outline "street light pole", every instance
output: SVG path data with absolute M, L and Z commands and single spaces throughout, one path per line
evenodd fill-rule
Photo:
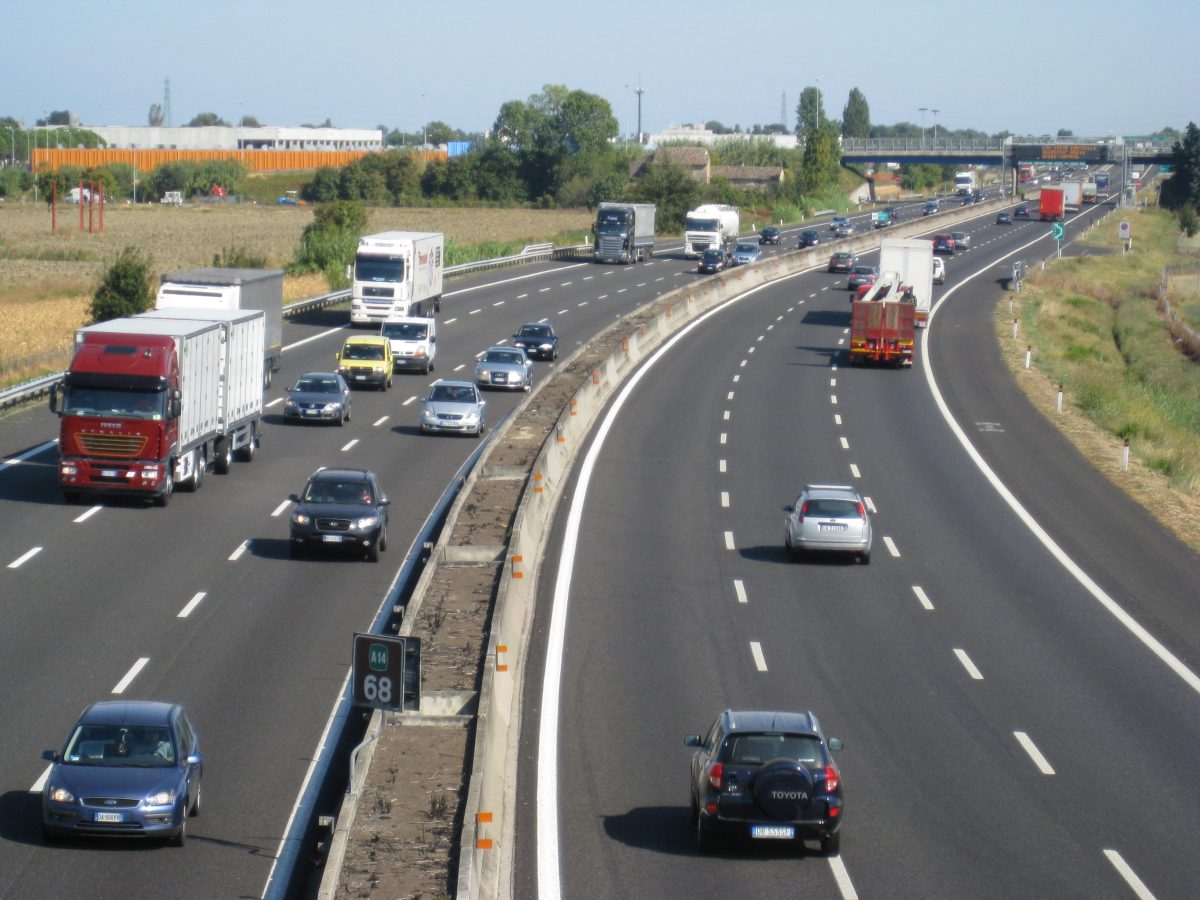
M 929 109 L 926 107 L 920 107 L 919 110 L 921 114 L 921 148 L 924 148 L 925 135 L 924 116 L 925 112 Z
M 934 107 L 931 111 L 934 117 L 934 131 L 933 140 L 936 148 L 937 136 L 937 124 L 936 117 L 940 110 Z

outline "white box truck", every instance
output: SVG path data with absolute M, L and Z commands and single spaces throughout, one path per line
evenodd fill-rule
M 598 262 L 610 262 L 633 263 L 644 261 L 654 255 L 656 206 L 651 204 L 600 202 L 597 208 L 597 217 L 594 226 L 594 259 Z
M 384 322 L 413 317 L 430 318 L 439 310 L 443 287 L 444 234 L 440 233 L 406 232 L 395 231 L 363 236 L 359 241 L 354 263 L 348 274 L 351 280 L 351 324 L 380 324 Z
M 877 298 L 914 302 L 916 306 L 915 323 L 918 328 L 927 326 L 932 300 L 933 272 L 933 249 L 930 240 L 908 239 L 888 239 L 881 242 L 879 283 L 894 285 L 887 297 Z
M 1063 192 L 1064 204 L 1065 211 L 1079 211 L 1083 201 L 1083 183 L 1079 181 L 1064 181 L 1059 184 Z
M 263 386 L 269 388 L 274 374 L 280 368 L 282 340 L 283 271 L 278 269 L 220 268 L 213 267 L 169 272 L 162 274 L 155 305 L 156 310 L 188 309 L 213 311 L 260 310 L 264 313 L 265 347 L 262 372 Z
M 688 212 L 685 221 L 685 232 L 684 255 L 690 258 L 698 258 L 707 248 L 722 249 L 729 253 L 736 244 L 740 231 L 740 215 L 737 208 L 726 204 L 704 204 Z

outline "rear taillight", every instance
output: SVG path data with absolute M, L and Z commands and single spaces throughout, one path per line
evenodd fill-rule
M 723 763 L 715 762 L 709 765 L 708 775 L 708 779 L 712 787 L 720 791 L 723 786 Z
M 833 793 L 837 791 L 840 787 L 840 777 L 833 766 L 825 766 L 825 772 L 826 792 Z
M 857 505 L 859 516 L 860 518 L 865 519 L 866 515 L 864 506 L 860 501 Z M 894 341 L 890 343 L 893 348 L 897 345 Z
M 798 521 L 803 522 L 804 518 L 808 513 L 808 509 L 809 505 L 807 501 L 802 504 L 799 512 Z

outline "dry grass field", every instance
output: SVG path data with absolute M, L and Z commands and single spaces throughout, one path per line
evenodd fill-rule
M 51 232 L 51 215 L 45 204 L 7 203 L 0 206 L 0 307 L 8 325 L 0 338 L 0 385 L 61 367 L 74 330 L 86 320 L 91 295 L 106 267 L 127 245 L 139 248 L 149 256 L 156 280 L 160 272 L 209 265 L 223 248 L 241 248 L 279 268 L 289 262 L 306 225 L 312 220 L 312 208 L 258 205 L 170 207 L 112 205 L 105 208 L 104 233 L 98 232 L 98 218 L 93 219 L 95 232 L 79 231 L 79 208 L 60 204 L 56 232 Z M 586 210 L 380 208 L 369 210 L 369 231 L 400 230 L 441 231 L 460 245 L 500 242 L 535 243 L 565 234 L 584 235 L 592 219 Z M 285 282 L 285 302 L 319 294 L 327 289 L 319 276 L 307 276 Z

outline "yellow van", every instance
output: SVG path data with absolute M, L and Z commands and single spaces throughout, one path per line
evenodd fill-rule
M 391 386 L 394 363 L 390 339 L 380 336 L 361 336 L 347 338 L 340 351 L 336 355 L 338 370 L 351 386 L 372 385 L 381 390 L 386 390 Z

